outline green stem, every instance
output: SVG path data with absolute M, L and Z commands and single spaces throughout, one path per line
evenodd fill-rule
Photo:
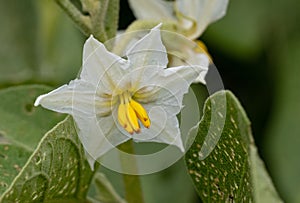
M 75 24 L 79 26 L 80 30 L 87 36 L 91 33 L 91 24 L 90 19 L 88 16 L 84 16 L 70 1 L 71 0 L 55 0 L 60 7 L 66 12 L 75 23 Z
M 128 203 L 143 203 L 144 201 L 141 184 L 140 180 L 138 175 L 133 175 L 123 174 L 123 178 L 125 189 L 125 198 Z M 120 154 L 120 158 L 122 169 L 125 171 L 129 170 L 132 172 L 136 171 L 137 173 L 138 171 L 137 164 L 135 159 L 134 156 L 129 156 L 131 157 L 126 156 L 126 158 Z M 134 149 L 133 142 L 134 141 L 130 140 L 118 146 L 119 149 L 125 152 L 130 154 L 134 154 Z
M 81 0 L 83 11 L 88 12 L 91 23 L 91 34 L 93 34 L 96 39 L 104 43 L 107 39 L 107 34 L 105 28 L 105 19 L 107 16 L 107 12 L 109 4 L 109 0 L 103 0 L 99 1 L 95 0 Z
M 104 42 L 108 39 L 107 34 L 105 30 L 105 20 L 107 13 L 109 2 L 109 0 L 102 0 L 101 2 L 100 9 L 97 10 L 96 15 L 91 19 L 95 19 L 93 21 L 93 26 L 94 30 L 93 30 L 95 34 L 96 38 L 102 42 Z

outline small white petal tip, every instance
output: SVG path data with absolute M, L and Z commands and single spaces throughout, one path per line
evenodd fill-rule
M 38 97 L 34 103 L 34 106 L 39 106 L 40 104 L 41 98 L 42 100 L 44 96 L 42 95 Z
M 163 23 L 160 23 L 153 28 L 151 29 L 154 30 L 158 30 L 162 27 Z
M 91 34 L 88 39 L 88 40 L 93 39 L 95 39 L 93 35 L 94 34 Z
M 185 153 L 185 149 L 182 143 L 180 146 L 178 146 L 181 152 L 184 153 Z

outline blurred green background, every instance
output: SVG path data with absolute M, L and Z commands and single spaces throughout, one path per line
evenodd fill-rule
M 300 90 L 300 11 L 300 5 L 298 0 L 231 0 L 226 17 L 210 26 L 201 38 L 206 44 L 223 79 L 225 87 L 233 91 L 240 100 L 246 110 L 251 121 L 256 144 L 279 193 L 285 202 L 300 202 Z M 71 21 L 52 0 L 0 0 L 0 88 L 18 85 L 35 83 L 46 84 L 56 87 L 63 84 L 76 77 L 81 65 L 82 46 L 85 38 Z M 196 196 L 189 179 L 185 172 L 183 163 L 179 162 L 170 168 L 160 173 L 143 177 L 143 184 L 148 202 L 195 202 L 199 201 Z M 121 0 L 120 29 L 125 29 L 134 19 L 126 0 Z M 121 190 L 121 184 L 117 183 L 122 179 L 118 175 L 106 170 L 107 174 L 115 180 L 114 185 Z

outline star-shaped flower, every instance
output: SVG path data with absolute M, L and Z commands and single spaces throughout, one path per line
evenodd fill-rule
M 85 43 L 83 51 L 83 61 L 82 70 L 79 78 L 72 81 L 67 85 L 63 85 L 47 94 L 39 96 L 35 102 L 35 106 L 41 105 L 46 108 L 55 111 L 72 115 L 77 125 L 79 137 L 87 153 L 91 168 L 93 168 L 95 160 L 100 157 L 114 147 L 131 139 L 137 142 L 155 142 L 164 143 L 176 146 L 184 153 L 184 147 L 181 138 L 179 124 L 176 115 L 181 111 L 182 105 L 183 95 L 188 92 L 189 87 L 192 82 L 202 71 L 207 69 L 207 67 L 197 66 L 190 67 L 186 66 L 167 68 L 168 61 L 166 50 L 161 40 L 159 25 L 154 28 L 146 35 L 132 46 L 127 52 L 126 59 L 120 57 L 106 50 L 105 46 L 91 36 Z

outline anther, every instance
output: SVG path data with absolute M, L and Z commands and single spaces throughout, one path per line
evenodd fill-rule
M 140 128 L 139 121 L 147 128 L 151 127 L 150 126 L 150 120 L 146 111 L 142 105 L 132 99 L 130 95 L 127 92 L 121 95 L 120 96 L 120 104 L 118 108 L 118 121 L 121 126 L 128 132 L 131 134 L 135 133 L 134 132 L 138 133 L 140 132 Z
M 147 112 L 142 105 L 132 99 L 130 101 L 130 105 L 134 110 L 136 114 L 136 115 L 141 122 L 144 126 L 144 127 L 149 128 L 150 126 L 150 120 L 148 115 Z

